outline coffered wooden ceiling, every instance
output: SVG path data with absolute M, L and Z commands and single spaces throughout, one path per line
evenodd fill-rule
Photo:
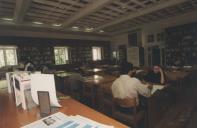
M 141 25 L 166 18 L 171 17 L 185 13 L 191 11 L 196 11 L 197 7 L 197 0 L 0 0 L 0 24 L 10 26 L 19 26 L 20 28 L 41 29 L 52 29 L 56 31 L 75 32 L 88 32 L 94 34 L 99 34 L 112 35 L 116 33 L 121 32 L 130 28 L 134 28 Z

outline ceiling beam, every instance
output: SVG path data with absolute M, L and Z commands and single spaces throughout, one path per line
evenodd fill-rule
M 14 14 L 14 19 L 15 23 L 21 23 L 23 21 L 25 14 L 26 13 L 29 6 L 32 0 L 16 0 L 16 4 Z
M 105 24 L 94 29 L 94 30 L 98 30 L 103 29 L 110 26 L 115 25 L 117 24 L 125 21 L 128 20 L 144 15 L 155 11 L 169 7 L 175 5 L 185 2 L 187 2 L 187 0 L 171 0 L 169 1 L 170 0 L 162 2 L 159 3 L 159 2 L 153 6 L 148 8 L 143 9 L 143 10 L 132 13 L 128 14 L 130 15 L 125 16 L 122 18 L 120 18 L 112 22 Z
M 81 18 L 90 14 L 103 7 L 107 4 L 113 1 L 114 0 L 94 0 L 94 1 L 86 6 L 86 7 L 79 11 L 79 13 L 78 13 L 72 17 L 71 17 L 64 23 L 63 24 L 64 28 L 67 27 L 73 23 Z

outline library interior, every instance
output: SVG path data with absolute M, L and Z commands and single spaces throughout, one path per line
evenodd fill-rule
M 197 42 L 197 0 L 0 0 L 0 128 L 197 128 Z

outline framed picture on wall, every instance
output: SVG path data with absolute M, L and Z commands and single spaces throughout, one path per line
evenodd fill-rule
M 157 33 L 157 41 L 164 41 L 164 32 L 160 32 L 162 33 Z
M 148 35 L 148 43 L 154 42 L 154 36 L 155 35 L 152 34 Z
M 161 33 L 157 33 L 157 41 L 161 41 Z

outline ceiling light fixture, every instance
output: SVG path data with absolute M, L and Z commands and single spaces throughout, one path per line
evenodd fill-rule
M 9 21 L 13 21 L 13 19 L 11 18 L 1 18 L 2 20 Z
M 79 27 L 75 26 L 74 25 L 71 29 L 74 31 L 79 31 L 81 29 Z
M 88 26 L 86 29 L 85 27 L 85 32 L 92 32 L 94 28 L 90 27 L 90 29 Z
M 40 22 L 33 22 L 35 24 L 37 24 L 40 25 L 44 23 Z
M 103 33 L 105 31 L 103 30 L 99 30 L 100 33 Z
M 79 29 L 79 27 L 75 26 L 73 26 L 72 29 Z
M 53 25 L 52 23 L 52 26 L 57 27 L 59 27 L 63 25 L 61 24 L 54 23 Z
M 128 7 L 124 6 L 121 6 L 122 9 L 126 9 Z

